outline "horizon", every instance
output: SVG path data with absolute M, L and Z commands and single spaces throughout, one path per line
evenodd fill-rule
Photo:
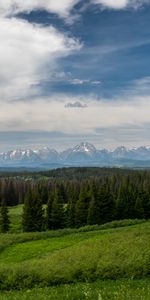
M 60 149 L 58 149 L 54 147 L 50 147 L 47 145 L 40 145 L 37 147 L 19 147 L 11 149 L 10 149 L 7 151 L 0 152 L 0 154 L 9 152 L 18 151 L 25 151 L 30 150 L 34 152 L 34 151 L 38 150 L 42 150 L 47 149 L 51 151 L 53 150 L 60 154 L 64 151 L 71 149 L 72 150 L 78 146 L 82 146 L 84 143 L 87 146 L 94 146 L 94 148 L 98 151 L 100 151 L 105 150 L 109 152 L 113 152 L 118 149 L 123 148 L 128 151 L 137 150 L 141 148 L 144 148 L 150 150 L 150 146 L 144 145 L 129 147 L 127 147 L 123 145 L 118 146 L 113 148 L 101 147 L 100 148 L 96 147 L 96 145 L 87 141 L 83 141 L 79 143 L 66 148 Z
M 150 61 L 149 57 L 150 49 L 150 0 L 86 0 L 64 0 L 59 2 L 52 0 L 33 0 L 25 2 L 21 0 L 13 0 L 9 1 L 1 0 L 0 5 L 0 24 L 1 28 L 0 35 L 1 42 L 0 49 L 0 102 L 1 106 L 0 115 L 0 152 L 4 152 L 18 148 L 37 148 L 45 146 L 56 148 L 58 152 L 76 145 L 86 140 L 93 144 L 98 148 L 114 149 L 122 145 L 128 148 L 144 146 L 150 146 L 150 122 L 149 118 L 150 106 Z

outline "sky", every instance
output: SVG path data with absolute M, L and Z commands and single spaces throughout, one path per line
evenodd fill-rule
M 143 145 L 150 146 L 150 0 L 39 0 L 0 0 L 0 152 L 16 148 L 38 148 L 44 146 L 61 150 L 75 145 L 83 141 L 91 142 L 98 148 L 106 148 L 111 149 L 123 145 L 130 148 Z

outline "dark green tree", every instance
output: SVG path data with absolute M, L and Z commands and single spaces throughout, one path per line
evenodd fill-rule
M 113 196 L 109 188 L 109 185 L 104 183 L 104 184 L 101 185 L 99 191 L 98 190 L 97 211 L 98 209 L 97 214 L 99 218 L 99 223 L 97 224 L 101 224 L 112 221 L 114 218 L 115 205 L 114 201 Z
M 67 205 L 67 225 L 66 223 L 67 227 L 69 227 L 74 228 L 75 226 L 75 209 L 77 200 L 79 197 L 79 190 L 78 186 L 74 184 L 70 184 L 67 191 L 68 204 Z
M 54 197 L 54 192 L 51 192 L 49 195 L 47 204 L 46 213 L 46 224 L 48 229 L 52 229 L 52 219 L 51 221 L 52 215 L 52 207 L 55 196 Z
M 0 212 L 0 216 L 1 232 L 5 233 L 9 231 L 10 223 L 9 217 L 8 210 L 5 199 L 2 199 Z
M 79 198 L 76 203 L 75 212 L 75 223 L 76 227 L 79 227 L 87 225 L 88 211 L 89 204 L 91 199 L 91 194 L 89 190 L 89 186 L 87 184 L 83 184 L 85 185 L 81 186 L 81 192 L 80 190 Z
M 93 191 L 91 201 L 89 205 L 88 214 L 88 224 L 92 224 L 90 225 L 97 224 L 102 224 L 113 220 L 114 216 L 115 206 L 112 193 L 110 191 L 109 186 L 107 181 L 107 184 L 102 183 L 100 187 L 99 188 L 95 186 L 93 187 Z
M 99 205 L 98 190 L 95 184 L 93 184 L 91 188 L 91 197 L 88 209 L 87 224 L 91 225 L 98 224 L 100 223 L 100 219 L 98 207 L 99 207 Z
M 147 191 L 142 191 L 141 197 L 142 205 L 144 212 L 144 218 L 146 219 L 150 219 L 150 193 Z
M 135 193 L 133 188 L 131 184 L 127 183 L 124 183 L 120 188 L 119 190 L 117 199 L 116 204 L 116 218 L 119 219 L 126 219 L 135 218 L 136 214 L 135 209 L 136 198 L 137 194 Z
M 64 208 L 64 201 L 63 197 L 59 188 L 59 186 L 58 185 L 55 189 L 54 199 L 53 199 L 51 211 L 51 225 L 52 229 L 59 229 L 63 228 L 65 223 Z
M 135 218 L 142 219 L 144 219 L 144 212 L 142 200 L 142 196 L 140 192 L 137 196 L 135 204 L 135 215 L 134 213 L 135 217 Z
M 26 232 L 42 231 L 44 223 L 44 212 L 43 210 L 41 198 L 40 199 L 39 194 L 33 191 L 31 191 L 26 195 L 23 210 L 22 220 L 23 230 Z

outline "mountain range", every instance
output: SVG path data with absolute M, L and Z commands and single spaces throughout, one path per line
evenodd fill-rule
M 136 148 L 128 149 L 123 146 L 119 147 L 112 151 L 105 149 L 96 149 L 94 145 L 86 142 L 84 142 L 72 148 L 67 149 L 62 152 L 57 152 L 56 150 L 45 147 L 41 149 L 34 150 L 28 149 L 18 149 L 2 153 L 0 153 L 0 168 L 8 167 L 13 168 L 19 167 L 32 168 L 49 169 L 61 167 L 78 166 L 83 166 L 118 167 L 150 167 L 150 147 L 143 146 Z

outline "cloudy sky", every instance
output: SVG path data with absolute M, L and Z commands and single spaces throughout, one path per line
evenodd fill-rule
M 99 148 L 112 148 L 122 145 L 129 146 L 150 145 L 150 0 L 25 0 L 0 0 L 0 151 L 22 147 L 29 147 L 34 148 L 47 145 L 58 150 L 72 146 L 82 141 L 92 142 Z

